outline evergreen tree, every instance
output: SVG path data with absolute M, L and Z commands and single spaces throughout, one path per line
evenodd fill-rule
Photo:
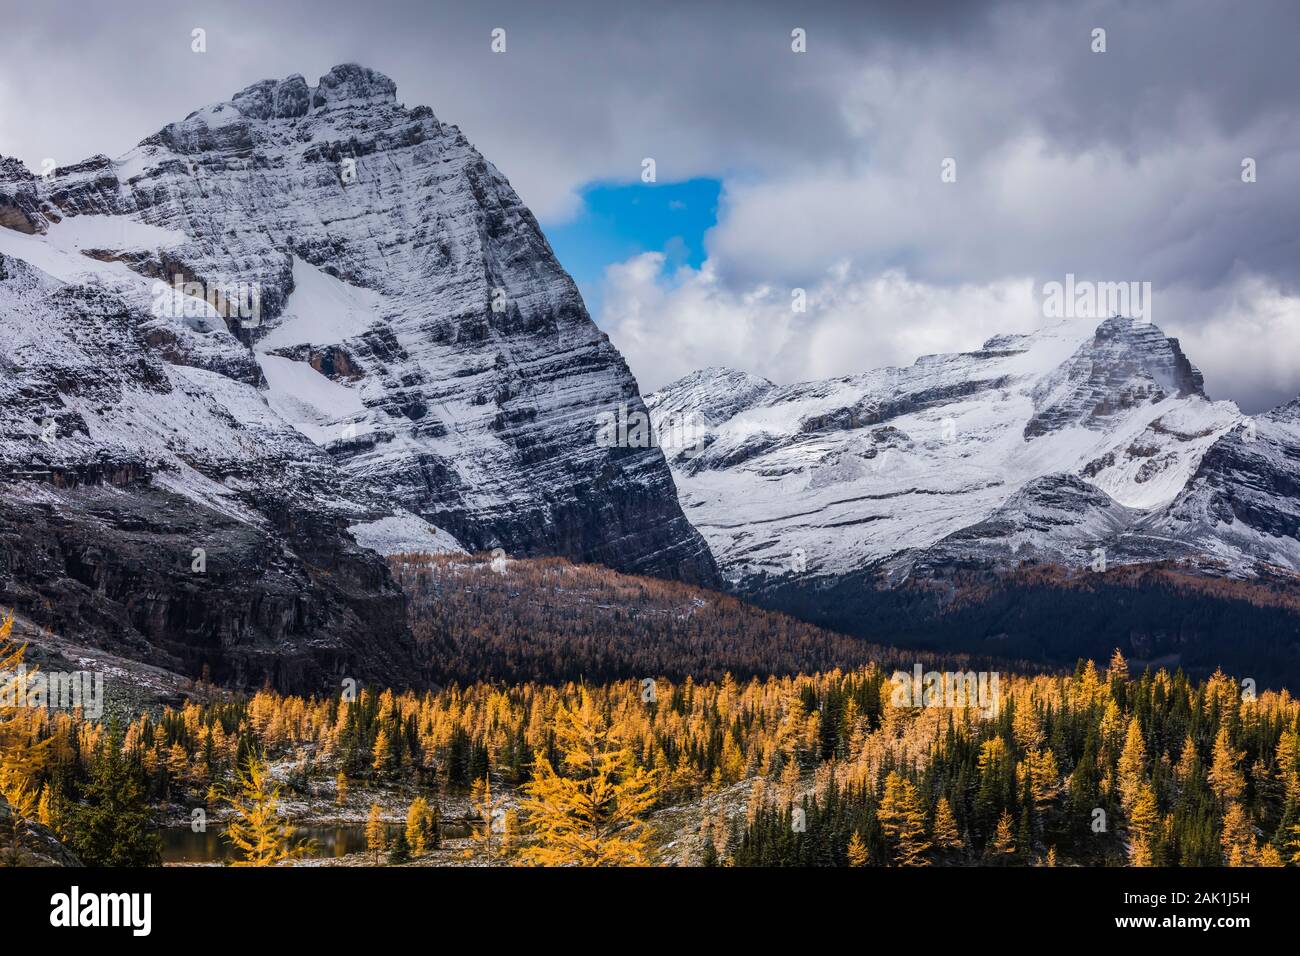
M 94 753 L 89 779 L 82 788 L 83 802 L 69 807 L 66 831 L 69 845 L 84 864 L 92 866 L 156 866 L 161 864 L 162 844 L 148 806 L 141 768 L 122 753 L 122 736 L 111 726 Z
M 411 858 L 411 853 L 404 829 L 398 829 L 389 849 L 388 860 L 389 865 L 399 865 L 408 862 Z

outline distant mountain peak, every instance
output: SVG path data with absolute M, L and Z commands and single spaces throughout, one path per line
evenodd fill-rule
M 887 564 L 892 572 L 915 561 L 949 564 L 961 556 L 1013 561 L 1029 556 L 1075 564 L 1092 560 L 1092 549 L 1103 548 L 1117 561 L 1187 555 L 1187 548 L 1162 545 L 1140 526 L 1182 494 L 1209 451 L 1243 421 L 1235 405 L 1206 398 L 1200 374 L 1174 340 L 1146 321 L 1116 315 L 1099 322 L 1075 319 L 1046 324 L 1033 332 L 991 336 L 975 351 L 927 356 L 908 366 L 780 387 L 733 369 L 704 369 L 666 386 L 647 400 L 656 427 L 694 409 L 706 431 L 697 447 L 669 457 L 685 512 L 704 533 L 727 577 L 742 589 L 781 587 L 796 552 L 811 574 L 832 578 Z M 1257 431 L 1270 443 L 1283 438 L 1262 420 Z
M 1029 440 L 1070 425 L 1104 429 L 1108 419 L 1138 405 L 1155 405 L 1170 397 L 1205 397 L 1202 374 L 1184 355 L 1177 340 L 1166 336 L 1159 328 L 1148 322 L 1117 316 L 1101 321 L 1090 340 L 1083 343 L 1069 360 L 1039 384 L 1034 393 L 1036 413 L 1025 426 L 1024 436 Z

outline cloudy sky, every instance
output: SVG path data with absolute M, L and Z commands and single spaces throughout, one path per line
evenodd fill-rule
M 427 0 L 350 0 L 19 4 L 4 0 L 5 55 L 0 60 L 0 150 L 38 169 L 45 156 L 64 164 L 98 152 L 116 156 L 163 125 L 262 78 L 301 73 L 311 82 L 337 62 L 360 62 L 394 78 L 400 99 L 459 125 L 533 208 L 589 303 L 648 391 L 702 365 L 732 365 L 785 382 L 913 361 L 920 354 L 973 347 L 995 332 L 1027 331 L 1042 323 L 1041 286 L 1071 273 L 1084 280 L 1152 282 L 1152 318 L 1205 370 L 1208 391 L 1254 412 L 1300 394 L 1300 5 L 1290 0 L 1138 2 L 768 3 L 434 3 Z M 191 30 L 207 31 L 207 53 L 191 52 Z M 641 183 L 642 160 L 655 159 L 657 183 Z M 506 29 L 506 53 L 493 54 L 489 34 Z M 792 289 L 806 289 L 807 312 L 792 311 Z M 794 28 L 806 31 L 806 53 L 790 49 Z M 955 182 L 940 179 L 944 160 L 955 160 Z M 1254 160 L 1256 182 L 1242 182 L 1245 158 Z M 1105 30 L 1105 52 L 1094 52 L 1096 29 Z

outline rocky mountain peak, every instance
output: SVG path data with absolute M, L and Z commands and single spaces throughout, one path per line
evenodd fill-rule
M 646 397 L 646 403 L 658 420 L 688 418 L 701 424 L 716 424 L 726 420 L 757 401 L 777 387 L 768 379 L 735 369 L 715 366 L 694 371 Z
M 46 493 L 27 484 L 118 482 L 129 490 L 113 500 L 116 528 L 146 528 L 184 514 L 183 541 L 128 541 L 111 528 L 97 536 L 94 575 L 118 582 L 96 620 L 148 642 L 212 645 L 224 613 L 216 590 L 178 611 L 183 595 L 157 576 L 206 539 L 227 541 L 244 592 L 277 592 L 263 605 L 275 620 L 240 620 L 229 640 L 260 648 L 248 657 L 222 653 L 221 667 L 244 667 L 250 680 L 289 643 L 312 659 L 289 683 L 338 664 L 310 651 L 313 634 L 339 634 L 337 653 L 352 660 L 367 653 L 343 639 L 374 611 L 389 630 L 389 668 L 403 667 L 390 592 L 378 612 L 369 599 L 382 575 L 374 556 L 401 541 L 525 556 L 554 554 L 631 571 L 713 583 L 717 569 L 705 543 L 682 514 L 663 454 L 658 447 L 605 447 L 596 435 L 602 413 L 645 410 L 623 358 L 590 319 L 576 287 L 506 177 L 429 109 L 397 107 L 391 79 L 350 63 L 333 68 L 312 88 L 301 75 L 258 82 L 165 128 L 119 158 L 96 157 L 34 179 L 7 163 L 0 173 L 0 337 L 18 366 L 0 387 L 0 474 L 0 504 Z M 25 608 L 62 573 L 53 557 L 44 565 L 0 562 L 0 604 Z M 268 567 L 298 575 L 320 573 L 310 619 L 281 616 L 279 600 L 299 585 Z M 47 547 L 80 553 L 92 545 L 73 521 Z M 151 611 L 114 604 L 134 588 L 160 594 Z M 33 291 L 19 262 L 49 279 L 51 294 Z M 173 635 L 166 622 L 179 617 L 202 623 L 194 634 Z M 34 520 L 15 503 L 13 528 Z M 80 507 L 69 497 L 55 511 Z
M 922 357 L 912 365 L 781 387 L 734 369 L 704 369 L 667 386 L 647 399 L 657 428 L 694 409 L 706 428 L 701 445 L 669 458 L 686 512 L 704 533 L 726 576 L 744 590 L 781 587 L 795 554 L 811 573 L 834 577 L 872 566 L 907 567 L 919 552 L 941 547 L 944 555 L 979 553 L 998 559 L 1082 560 L 1099 541 L 1116 555 L 1115 535 L 1177 498 L 1210 448 L 1242 420 L 1234 404 L 1206 399 L 1199 374 L 1174 340 L 1149 323 L 1117 316 L 1096 324 L 1075 319 L 1048 324 L 1030 333 L 992 336 L 976 351 Z
M 1081 345 L 1073 356 L 1034 390 L 1036 412 L 1025 427 L 1024 435 L 1029 440 L 1074 424 L 1092 428 L 1104 427 L 1105 421 L 1136 406 L 1156 404 L 1170 397 L 1205 397 L 1202 374 L 1184 355 L 1176 339 L 1168 337 L 1152 323 L 1132 318 L 1115 316 L 1100 323 L 1091 339 Z
M 391 105 L 396 103 L 396 84 L 382 73 L 356 64 L 343 64 L 334 67 L 320 79 L 315 87 L 309 87 L 302 74 L 294 74 L 282 80 L 269 79 L 250 85 L 234 95 L 230 102 L 247 118 L 262 120 L 299 118 L 312 111 L 342 108 L 364 108 L 380 105 Z
M 231 101 L 245 117 L 259 120 L 296 118 L 305 115 L 311 107 L 311 91 L 301 74 L 295 74 L 281 81 L 267 79 L 249 86 L 234 95 Z
M 317 87 L 313 90 L 312 105 L 313 109 L 337 108 L 346 106 L 361 107 L 396 103 L 396 85 L 390 78 L 374 70 L 354 64 L 342 64 L 335 67 L 319 79 Z

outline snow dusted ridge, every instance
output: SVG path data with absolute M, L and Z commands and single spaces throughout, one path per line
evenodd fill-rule
M 362 509 L 415 514 L 471 549 L 501 546 L 512 554 L 559 553 L 624 569 L 709 581 L 716 571 L 703 541 L 681 514 L 667 467 L 658 449 L 605 449 L 595 442 L 596 414 L 625 402 L 641 408 L 636 386 L 620 355 L 590 320 L 573 283 L 506 179 L 451 126 L 440 122 L 427 107 L 404 108 L 390 79 L 363 67 L 344 64 L 310 85 L 300 76 L 262 81 L 164 128 L 118 159 L 97 156 L 41 179 L 11 159 L 0 162 L 0 253 L 23 260 L 62 282 L 110 291 L 133 312 L 133 329 L 185 384 L 233 413 L 201 428 L 239 432 L 288 426 L 327 454 Z M 252 320 L 163 288 L 178 277 L 203 289 L 256 289 L 259 312 Z M 86 441 L 132 446 L 133 437 L 93 427 Z M 279 459 L 302 459 L 301 445 L 294 439 L 271 451 Z M 188 427 L 173 439 L 178 446 L 190 441 Z M 249 401 L 265 406 L 249 419 Z M 157 307 L 179 294 L 175 309 Z
M 1095 563 L 1101 548 L 1109 565 L 1177 557 L 1227 562 L 1231 573 L 1247 575 L 1259 561 L 1300 571 L 1300 402 L 1250 421 L 1231 403 L 1206 398 L 1199 373 L 1172 340 L 1148 323 L 1116 317 L 1099 323 L 1073 319 L 1026 335 L 994 337 L 973 353 L 925 356 L 910 367 L 877 370 L 839 379 L 781 387 L 735 370 L 709 369 L 691 375 L 646 398 L 656 430 L 674 421 L 692 420 L 705 431 L 703 452 L 670 458 L 684 511 L 709 542 L 728 580 L 745 589 L 763 589 L 796 572 L 835 579 L 868 568 L 900 581 L 918 568 L 977 561 L 1007 567 L 1028 559 L 1077 566 Z
M 0 160 L 0 606 L 17 606 L 45 624 L 175 655 L 168 665 L 189 672 L 209 663 L 218 679 L 299 686 L 343 668 L 398 684 L 410 674 L 400 602 L 376 551 L 502 549 L 513 555 L 552 554 L 705 583 L 718 579 L 707 545 L 682 514 L 666 462 L 658 448 L 604 448 L 595 440 L 600 412 L 644 407 L 624 360 L 594 324 L 531 214 L 498 170 L 428 108 L 401 106 L 391 80 L 367 68 L 345 64 L 310 85 L 300 76 L 262 81 L 162 129 L 116 160 L 100 155 L 37 178 L 15 159 Z M 207 547 L 207 578 L 190 571 L 192 549 Z

